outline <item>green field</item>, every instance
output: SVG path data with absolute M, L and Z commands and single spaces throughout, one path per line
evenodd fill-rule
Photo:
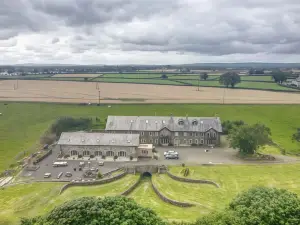
M 104 77 L 109 78 L 109 77 L 120 78 L 133 78 L 131 79 L 135 78 L 139 79 L 139 78 L 143 79 L 144 78 L 158 78 L 158 79 L 160 78 L 162 74 L 153 74 L 149 73 L 149 74 L 144 73 L 140 74 L 135 73 L 131 74 L 120 74 L 118 73 L 114 74 L 106 73 L 108 74 L 104 74 L 100 77 Z
M 123 178 L 112 183 L 109 183 L 104 185 L 87 187 L 73 187 L 65 191 L 62 195 L 58 195 L 63 184 L 59 183 L 43 183 L 25 184 L 21 184 L 0 190 L 0 224 L 16 224 L 20 217 L 31 217 L 45 213 L 52 209 L 57 205 L 77 197 L 90 196 L 112 196 L 119 195 L 133 184 L 138 179 L 138 175 L 128 175 Z
M 103 78 L 97 77 L 99 78 L 93 79 L 93 81 L 97 82 L 104 82 L 121 83 L 125 83 L 150 84 L 158 84 L 175 85 L 182 85 L 182 84 L 175 81 L 176 80 L 162 79 L 137 79 L 139 78 L 134 79 L 116 78 Z
M 149 178 L 145 178 L 141 183 L 130 195 L 135 201 L 143 206 L 152 208 L 156 212 L 165 219 L 179 221 L 193 221 L 205 214 L 224 209 L 231 200 L 240 192 L 253 186 L 261 185 L 269 187 L 275 187 L 287 189 L 300 195 L 300 164 L 292 164 L 280 165 L 230 165 L 189 167 L 190 171 L 188 178 L 213 180 L 219 184 L 220 188 L 204 184 L 193 184 L 180 182 L 173 180 L 166 175 L 159 174 L 154 174 L 152 178 L 154 183 L 163 194 L 168 197 L 176 200 L 194 203 L 196 206 L 189 208 L 180 208 L 166 203 L 159 199 L 151 187 Z M 60 196 L 58 194 L 62 184 L 54 183 L 38 183 L 17 185 L 0 190 L 0 224 L 17 224 L 19 217 L 40 215 L 47 212 L 65 201 L 79 197 L 86 196 L 111 196 L 118 195 L 124 191 L 138 179 L 138 175 L 127 175 L 127 176 L 115 182 L 103 185 L 88 187 L 73 187 L 67 190 Z M 183 176 L 180 172 L 183 167 L 170 167 L 170 172 L 178 176 Z
M 164 115 L 166 116 L 172 113 L 176 116 L 182 116 L 187 114 L 190 116 L 220 116 L 222 120 L 243 120 L 248 123 L 252 123 L 261 122 L 271 128 L 273 140 L 284 148 L 290 153 L 300 153 L 300 144 L 291 142 L 291 136 L 300 126 L 299 118 L 300 112 L 300 105 L 225 105 L 203 104 L 164 104 L 142 105 L 114 105 L 110 108 L 105 106 L 101 107 L 93 106 L 83 106 L 68 104 L 28 103 L 0 103 L 0 111 L 2 114 L 0 118 L 0 171 L 9 167 L 9 165 L 16 162 L 15 156 L 25 150 L 34 151 L 38 150 L 39 138 L 48 128 L 53 121 L 59 117 L 64 116 L 87 117 L 97 117 L 101 118 L 101 125 L 94 128 L 104 128 L 105 124 L 105 118 L 109 115 Z

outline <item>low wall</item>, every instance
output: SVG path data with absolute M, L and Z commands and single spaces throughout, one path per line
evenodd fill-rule
M 33 162 L 35 163 L 33 164 L 36 164 L 40 162 L 51 154 L 52 154 L 52 149 L 49 150 L 42 156 Z
M 206 184 L 210 184 L 213 185 L 218 188 L 220 187 L 219 184 L 218 184 L 214 182 L 209 180 L 195 179 L 191 179 L 177 176 L 172 174 L 168 171 L 167 172 L 168 176 L 175 180 L 183 182 L 192 183 Z
M 103 178 L 108 176 L 112 173 L 122 170 L 124 170 L 124 167 L 121 167 L 110 171 L 106 173 L 104 173 L 102 174 Z
M 185 202 L 181 202 L 168 198 L 161 193 L 155 186 L 152 181 L 152 178 L 151 180 L 151 184 L 154 191 L 162 201 L 163 201 L 170 204 L 181 207 L 190 207 L 194 206 L 194 204 Z
M 121 194 L 121 195 L 126 196 L 128 196 L 140 183 L 142 179 L 142 174 L 137 181 L 135 182 L 137 183 L 135 183 L 122 193 Z
M 76 182 L 71 182 L 67 184 L 62 187 L 59 194 L 61 194 L 67 189 L 74 186 L 86 186 L 99 185 L 109 183 L 124 177 L 127 173 L 125 170 L 124 172 L 113 177 L 99 180 L 94 181 Z

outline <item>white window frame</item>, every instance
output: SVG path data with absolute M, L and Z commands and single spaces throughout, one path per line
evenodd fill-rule
M 209 139 L 210 137 L 210 133 L 208 131 L 207 136 Z
M 189 139 L 189 144 L 192 144 L 193 142 L 193 140 L 191 139 Z
M 195 144 L 198 144 L 198 139 L 195 139 Z
M 149 132 L 149 136 L 153 136 L 153 133 L 151 132 Z

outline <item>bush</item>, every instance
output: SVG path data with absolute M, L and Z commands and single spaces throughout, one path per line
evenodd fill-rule
M 199 146 L 197 144 L 193 143 L 192 142 L 191 146 Z
M 152 149 L 152 153 L 157 153 L 157 151 L 154 147 L 154 149 Z
M 57 138 L 55 134 L 54 133 L 46 132 L 40 139 L 40 143 L 44 145 L 46 144 L 50 145 L 54 143 L 55 142 Z
M 187 177 L 189 174 L 190 173 L 189 168 L 185 168 L 183 174 L 184 172 L 184 177 Z
M 67 154 L 63 156 L 65 157 L 63 158 L 69 158 L 71 156 Z
M 112 158 L 114 158 L 114 160 L 118 159 L 118 156 L 116 155 Z
M 164 79 L 168 79 L 168 76 L 166 74 L 162 74 L 161 78 Z
M 97 175 L 98 179 L 99 179 L 103 178 L 103 174 L 99 171 Z
M 82 155 L 78 155 L 78 158 L 82 158 L 83 156 Z
M 104 155 L 102 155 L 101 158 L 104 159 L 107 157 Z
M 223 122 L 222 123 L 223 134 L 227 135 L 233 128 L 238 127 L 244 125 L 245 125 L 244 121 L 240 120 L 232 121 L 227 120 Z
M 173 144 L 171 143 L 169 143 L 168 146 L 173 146 Z
M 182 167 L 185 167 L 185 163 L 182 163 Z
M 94 155 L 90 155 L 90 158 L 94 158 Z
M 156 155 L 155 155 L 152 157 L 156 160 L 158 160 L 158 156 Z

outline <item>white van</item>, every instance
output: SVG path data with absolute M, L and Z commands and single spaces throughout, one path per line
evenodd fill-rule
M 51 173 L 45 173 L 44 176 L 44 178 L 50 178 L 51 177 Z

